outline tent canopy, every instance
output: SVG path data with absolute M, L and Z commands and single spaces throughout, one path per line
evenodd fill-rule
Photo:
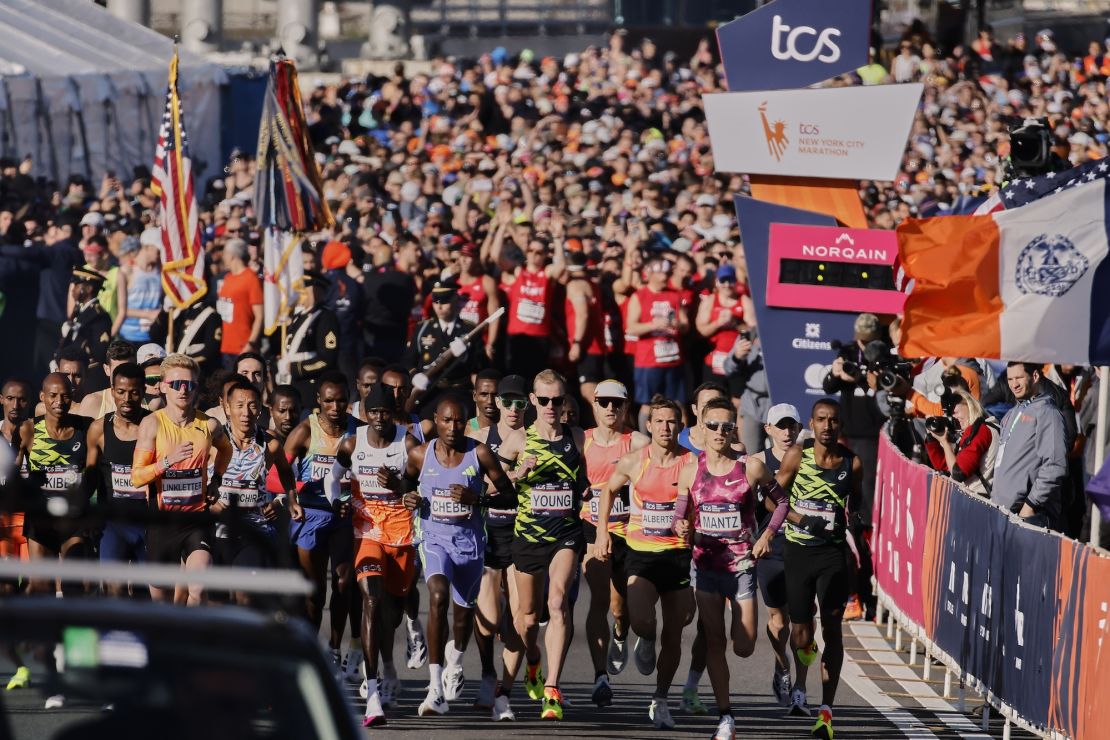
M 22 158 L 30 153 L 34 162 L 34 174 L 60 181 L 75 173 L 94 179 L 113 169 L 124 176 L 138 165 L 151 166 L 163 111 L 169 60 L 173 52 L 173 41 L 143 26 L 122 20 L 88 0 L 0 0 L 0 157 Z M 220 171 L 220 88 L 228 79 L 221 67 L 182 51 L 179 84 L 195 170 L 201 180 Z

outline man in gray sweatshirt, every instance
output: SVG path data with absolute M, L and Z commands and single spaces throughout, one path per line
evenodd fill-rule
M 1062 506 L 1062 492 L 1067 476 L 1067 443 L 1063 417 L 1050 396 L 1042 390 L 1041 366 L 1011 362 L 1007 369 L 1007 382 L 1018 404 L 1003 417 L 991 499 L 1035 526 L 1059 529 Z

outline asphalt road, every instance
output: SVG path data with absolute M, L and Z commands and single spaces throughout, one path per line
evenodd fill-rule
M 454 702 L 448 715 L 424 719 L 415 714 L 428 680 L 427 667 L 412 671 L 403 665 L 404 645 L 395 648 L 403 687 L 398 708 L 388 712 L 388 725 L 367 733 L 380 738 L 449 737 L 453 740 L 525 737 L 662 738 L 711 737 L 717 723 L 707 676 L 702 677 L 700 695 L 711 711 L 708 716 L 686 716 L 677 710 L 689 662 L 688 652 L 683 656 L 672 693 L 671 708 L 678 727 L 667 732 L 654 729 L 646 713 L 654 685 L 653 676 L 640 676 L 631 659 L 624 673 L 612 679 L 615 703 L 601 710 L 589 701 L 594 676 L 584 640 L 585 592 L 575 611 L 576 636 L 571 648 L 562 689 L 571 703 L 561 724 L 539 720 L 539 704 L 528 700 L 520 683 L 513 693 L 517 722 L 493 724 L 488 711 L 472 708 L 481 668 L 473 644 L 464 661 L 467 681 L 463 700 Z M 894 680 L 907 660 L 906 650 L 896 654 L 871 626 L 858 625 L 865 637 L 857 637 L 851 628 L 846 634 L 851 682 L 842 682 L 834 713 L 837 736 L 880 740 L 886 738 L 989 738 L 1002 736 L 1001 722 L 995 721 L 989 733 L 979 733 L 978 720 L 936 709 L 945 703 L 915 698 L 927 685 L 906 692 L 906 682 Z M 730 654 L 732 702 L 738 738 L 808 738 L 812 720 L 786 717 L 770 693 L 773 658 L 764 638 L 751 658 L 741 659 Z M 36 680 L 30 690 L 4 693 L 3 699 L 15 738 L 47 739 L 68 723 L 100 711 L 99 707 L 69 705 L 60 710 L 43 710 L 44 697 Z M 808 688 L 812 703 L 820 703 L 820 672 L 811 669 Z M 362 709 L 356 686 L 349 686 L 352 710 L 360 716 Z M 695 635 L 692 624 L 684 632 L 683 641 L 687 651 Z M 0 660 L 0 676 L 10 676 L 10 665 Z M 932 685 L 941 673 L 937 668 Z

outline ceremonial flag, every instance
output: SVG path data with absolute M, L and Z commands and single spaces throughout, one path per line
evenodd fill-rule
M 170 65 L 165 111 L 159 134 L 151 181 L 151 189 L 160 198 L 161 208 L 160 226 L 162 242 L 162 282 L 165 292 L 177 309 L 187 308 L 207 294 L 204 253 L 201 243 L 198 213 L 193 184 L 192 166 L 188 148 L 184 118 L 177 85 L 179 57 L 176 47 Z
M 1110 163 L 1102 159 L 1070 170 L 1015 180 L 998 191 L 996 200 L 977 214 L 905 221 L 897 229 L 901 264 L 915 284 L 905 306 L 901 352 L 905 356 L 970 356 L 1042 363 L 1110 364 L 1110 263 L 1107 259 L 1110 215 Z
M 310 142 L 295 65 L 284 57 L 271 62 L 259 133 L 254 200 L 255 215 L 265 235 L 264 262 L 264 332 L 270 335 L 286 320 L 295 305 L 303 274 L 303 266 L 300 247 L 302 233 L 329 228 L 335 221 L 323 197 L 322 181 Z

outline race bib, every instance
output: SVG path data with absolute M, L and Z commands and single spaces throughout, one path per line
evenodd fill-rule
M 450 489 L 435 488 L 430 503 L 430 517 L 432 521 L 445 524 L 461 524 L 473 514 L 473 508 L 469 505 L 452 501 Z
M 310 480 L 323 480 L 328 476 L 335 461 L 335 456 L 329 455 L 315 454 L 310 466 Z
M 549 488 L 533 487 L 530 492 L 530 504 L 533 515 L 554 518 L 571 516 L 573 510 L 573 490 L 558 488 Z
M 62 492 L 76 488 L 81 482 L 81 474 L 79 466 L 68 464 L 44 465 L 42 469 L 46 479 L 45 490 L 52 492 Z
M 711 352 L 711 368 L 714 373 L 720 375 L 726 374 L 724 368 L 725 361 L 728 355 L 728 352 L 717 351 Z
M 699 518 L 699 531 L 703 534 L 709 535 L 723 540 L 739 541 L 744 539 L 744 529 L 738 504 L 723 502 L 705 502 L 700 504 L 698 508 Z
M 365 501 L 386 504 L 400 504 L 401 497 L 389 489 L 384 488 L 379 485 L 377 476 L 379 468 L 375 466 L 364 466 L 360 465 L 357 469 L 356 476 L 359 486 L 360 494 Z
M 516 509 L 497 509 L 491 508 L 487 510 L 487 522 L 498 524 L 505 524 L 514 522 L 516 515 Z
M 119 499 L 131 499 L 144 500 L 147 496 L 146 488 L 136 488 L 131 484 L 132 470 L 130 465 L 111 463 L 111 480 L 113 492 L 113 497 Z
M 194 503 L 202 497 L 202 483 L 201 468 L 183 470 L 171 469 L 165 472 L 162 482 L 162 499 L 165 504 L 172 505 L 184 505 Z
M 539 325 L 544 322 L 546 311 L 545 304 L 527 299 L 522 299 L 517 303 L 516 314 L 518 319 L 523 323 L 535 325 Z
M 641 516 L 642 527 L 644 535 L 651 537 L 662 537 L 672 535 L 675 506 L 675 502 L 654 502 L 646 501 L 643 505 Z
M 225 323 L 232 323 L 234 316 L 234 304 L 230 299 L 224 298 L 218 298 L 217 303 L 217 311 L 221 319 Z
M 609 519 L 610 523 L 617 522 L 626 522 L 629 518 L 629 509 L 622 496 L 615 496 L 611 507 Z
M 670 339 L 659 339 L 654 342 L 654 358 L 656 362 L 662 364 L 675 362 L 679 361 L 679 347 L 678 343 Z
M 590 521 L 596 524 L 599 517 L 600 491 L 595 488 L 591 488 L 592 496 L 588 502 L 588 513 Z
M 259 490 L 257 481 L 251 480 L 231 480 L 223 479 L 219 490 L 221 502 L 230 507 L 245 508 L 258 508 L 266 503 L 263 499 L 263 494 Z
M 804 516 L 815 516 L 825 520 L 831 525 L 835 524 L 836 516 L 836 509 L 815 501 L 798 500 L 794 502 L 792 506 L 796 512 Z

